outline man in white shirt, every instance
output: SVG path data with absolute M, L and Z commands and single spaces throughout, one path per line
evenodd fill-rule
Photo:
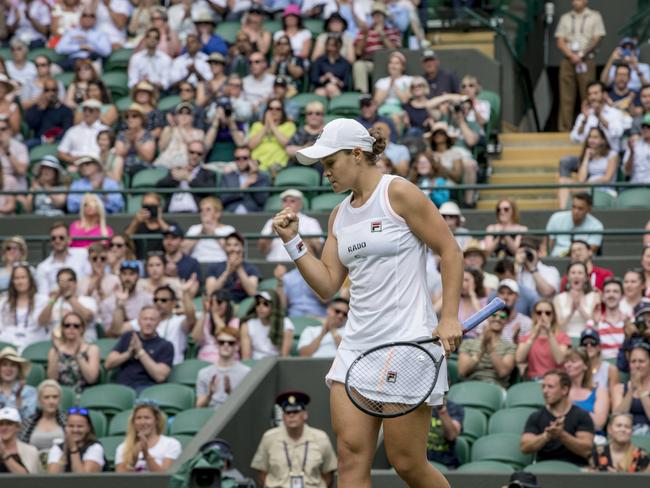
M 283 208 L 289 208 L 299 216 L 299 233 L 304 236 L 307 235 L 322 235 L 323 232 L 319 222 L 314 218 L 305 215 L 301 212 L 303 207 L 304 196 L 302 192 L 296 189 L 287 189 L 281 193 L 280 197 L 282 201 Z M 264 255 L 267 261 L 278 262 L 289 262 L 291 260 L 280 238 L 278 237 L 272 239 L 258 239 L 258 248 Z M 309 246 L 313 254 L 319 256 L 323 243 L 323 238 L 316 237 L 304 239 L 305 243 Z M 273 235 L 272 218 L 265 223 L 261 233 L 263 235 Z
M 642 183 L 646 184 L 650 183 L 650 113 L 648 113 L 641 119 L 641 136 L 635 135 L 630 137 L 628 141 L 628 147 L 623 159 L 624 163 L 623 169 L 626 175 L 630 177 L 630 182 L 635 183 Z
M 27 190 L 28 185 L 26 176 L 27 176 L 29 165 L 29 154 L 26 145 L 21 142 L 12 135 L 9 124 L 9 120 L 3 115 L 0 118 L 0 166 L 3 175 L 12 176 L 16 181 L 19 190 Z
M 61 141 L 58 147 L 58 159 L 70 165 L 69 169 L 73 168 L 75 160 L 83 156 L 99 156 L 100 149 L 97 143 L 97 135 L 101 131 L 110 129 L 99 120 L 100 114 L 100 110 L 102 105 L 100 101 L 93 99 L 88 99 L 81 104 L 82 110 L 82 121 L 68 130 Z
M 157 48 L 160 41 L 160 33 L 157 28 L 149 28 L 146 32 L 144 40 L 145 49 L 132 55 L 129 61 L 128 70 L 128 87 L 133 88 L 139 81 L 147 81 L 158 88 L 159 92 L 165 90 L 169 87 L 169 75 L 172 63 L 172 58 L 167 54 Z
M 173 364 L 178 364 L 184 361 L 184 354 L 187 347 L 187 336 L 193 328 L 196 322 L 196 313 L 191 292 L 192 288 L 196 282 L 196 276 L 183 282 L 181 286 L 182 295 L 181 300 L 184 314 L 174 315 L 174 309 L 177 301 L 177 297 L 174 289 L 167 285 L 160 286 L 154 291 L 153 302 L 160 315 L 160 320 L 156 329 L 158 336 L 172 343 L 174 347 L 174 355 Z M 138 319 L 136 317 L 123 325 L 122 333 L 132 330 L 140 331 Z
M 13 33 L 14 38 L 22 40 L 32 48 L 44 46 L 47 39 L 48 32 L 51 21 L 50 6 L 41 0 L 25 0 L 13 3 L 7 16 L 6 22 Z
M 515 264 L 518 284 L 536 291 L 541 297 L 552 298 L 555 294 L 559 292 L 561 276 L 558 270 L 553 266 L 546 265 L 539 259 L 540 244 L 540 240 L 533 237 L 523 237 L 519 247 L 515 256 Z
M 251 368 L 243 364 L 238 360 L 239 354 L 239 330 L 228 327 L 220 329 L 216 337 L 218 352 L 218 357 L 215 363 L 202 369 L 198 372 L 196 386 L 196 408 L 217 407 L 225 401 L 233 390 L 237 387 L 249 372 Z
M 57 275 L 60 269 L 65 268 L 70 268 L 74 270 L 78 279 L 90 275 L 91 271 L 87 258 L 87 251 L 83 248 L 69 248 L 70 239 L 67 226 L 64 222 L 54 222 L 50 228 L 50 240 L 52 251 L 50 255 L 36 267 L 36 277 L 37 287 L 39 294 L 48 295 L 57 289 Z
M 76 59 L 90 59 L 95 60 L 99 58 L 107 58 L 111 53 L 111 43 L 108 35 L 104 32 L 96 28 L 96 21 L 97 15 L 94 10 L 87 7 L 82 11 L 79 26 L 64 33 L 55 48 L 57 53 L 66 56 L 66 59 L 59 64 L 66 70 L 73 70 Z
M 208 81 L 212 79 L 212 72 L 208 62 L 208 56 L 201 51 L 202 45 L 197 33 L 193 32 L 187 35 L 186 46 L 186 52 L 173 60 L 171 71 L 169 75 L 170 79 L 170 86 L 184 80 L 196 87 L 199 82 L 204 81 Z
M 37 76 L 37 69 L 33 62 L 32 62 L 27 59 L 28 47 L 26 43 L 17 37 L 13 37 L 10 43 L 11 55 L 11 59 L 5 61 L 7 75 L 13 80 L 23 86 L 27 85 L 33 82 Z
M 93 0 L 91 3 L 94 7 L 97 17 L 97 30 L 106 34 L 113 49 L 117 49 L 123 46 L 126 41 L 126 29 L 129 17 L 131 13 L 131 5 L 128 0 Z
M 342 298 L 335 298 L 329 304 L 327 308 L 327 314 L 322 326 L 310 326 L 305 328 L 300 336 L 298 347 L 299 354 L 303 357 L 335 357 L 339 345 L 344 335 L 344 328 L 346 323 L 349 310 L 349 305 L 348 301 Z
M 243 78 L 243 92 L 245 99 L 251 103 L 254 111 L 258 111 L 261 106 L 265 104 L 272 95 L 275 81 L 275 76 L 267 72 L 267 62 L 265 56 L 259 52 L 252 52 L 249 57 L 249 72 L 251 73 Z
M 201 13 L 211 8 L 205 0 L 175 0 L 172 5 L 167 8 L 168 21 L 170 29 L 176 33 L 181 41 L 184 42 L 188 34 L 195 31 L 195 27 L 192 19 Z

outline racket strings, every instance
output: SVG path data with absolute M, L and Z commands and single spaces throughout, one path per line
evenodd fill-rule
M 349 370 L 346 385 L 351 400 L 362 410 L 372 415 L 388 417 L 404 414 L 416 408 L 429 396 L 437 379 L 439 368 L 439 364 L 422 347 L 411 344 L 401 344 L 377 348 L 367 353 L 355 361 Z

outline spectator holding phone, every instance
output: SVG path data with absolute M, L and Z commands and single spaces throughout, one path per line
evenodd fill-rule
M 128 236 L 136 234 L 158 234 L 165 233 L 174 222 L 166 221 L 163 216 L 163 205 L 162 197 L 156 193 L 146 193 L 142 199 L 141 209 L 135 215 L 124 232 Z M 144 256 L 150 251 L 159 251 L 163 250 L 161 238 L 147 238 L 146 242 L 138 241 L 136 245 L 138 256 Z

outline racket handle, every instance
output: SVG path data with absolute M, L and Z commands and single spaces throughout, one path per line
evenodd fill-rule
M 495 297 L 484 307 L 468 318 L 463 323 L 463 333 L 469 332 L 483 322 L 494 313 L 504 308 L 506 305 L 502 299 Z

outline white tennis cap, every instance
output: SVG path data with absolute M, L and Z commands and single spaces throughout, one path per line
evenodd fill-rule
M 332 121 L 325 125 L 320 135 L 313 145 L 305 148 L 298 151 L 296 155 L 299 162 L 306 165 L 310 165 L 341 150 L 350 150 L 358 147 L 364 151 L 371 152 L 375 139 L 362 124 L 352 119 L 340 118 Z

